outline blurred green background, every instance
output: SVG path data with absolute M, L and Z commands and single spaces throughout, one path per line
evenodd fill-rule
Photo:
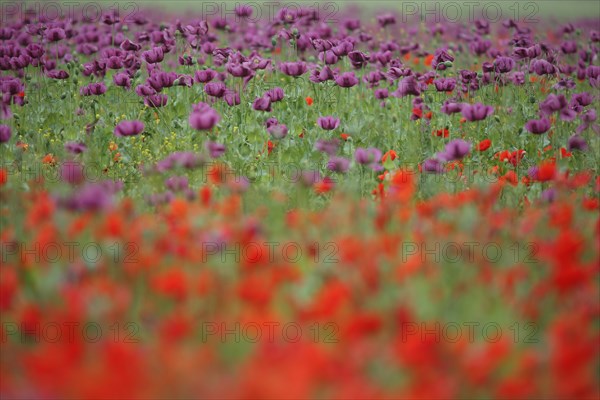
M 451 6 L 458 5 L 462 12 L 466 16 L 471 5 L 476 11 L 486 8 L 489 12 L 492 19 L 496 8 L 502 9 L 502 15 L 508 17 L 517 11 L 522 19 L 528 16 L 555 17 L 561 19 L 566 19 L 578 17 L 596 18 L 600 27 L 600 0 L 459 0 L 374 0 L 352 1 L 334 1 L 296 0 L 287 3 L 309 7 L 318 7 L 322 10 L 329 6 L 325 11 L 333 11 L 335 6 L 338 10 L 353 4 L 358 5 L 365 11 L 375 14 L 386 10 L 409 10 L 412 4 L 422 11 L 435 9 L 436 5 L 440 9 L 447 7 L 448 12 L 455 13 Z M 265 0 L 218 0 L 212 1 L 190 0 L 137 0 L 133 1 L 140 6 L 147 6 L 158 7 L 168 10 L 191 9 L 202 9 L 201 3 L 226 4 L 233 6 L 237 3 L 241 4 L 248 3 L 266 9 L 273 3 L 285 4 L 287 1 Z M 132 3 L 128 1 L 119 1 L 120 4 Z M 112 4 L 114 0 L 104 2 Z

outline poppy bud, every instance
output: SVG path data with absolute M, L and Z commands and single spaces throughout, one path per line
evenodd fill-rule
M 442 63 L 446 66 L 445 67 L 449 68 L 453 67 L 453 62 L 451 61 L 444 61 L 444 63 Z

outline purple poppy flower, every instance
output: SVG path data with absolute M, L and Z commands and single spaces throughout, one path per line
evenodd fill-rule
M 321 180 L 321 174 L 316 170 L 304 170 L 297 175 L 294 180 L 300 183 L 306 187 L 310 187 Z
M 174 152 L 169 155 L 164 159 L 157 162 L 155 167 L 158 172 L 164 172 L 168 170 L 172 169 L 176 167 L 182 167 L 187 169 L 191 169 L 195 168 L 204 164 L 203 158 L 199 155 L 195 153 L 191 152 Z
M 336 138 L 328 140 L 324 139 L 317 140 L 314 146 L 315 150 L 325 153 L 331 156 L 335 155 L 337 153 L 339 146 L 339 140 Z
M 558 69 L 554 65 L 545 60 L 541 59 L 536 59 L 531 62 L 530 67 L 530 71 L 535 73 L 540 76 L 543 75 L 554 75 Z
M 218 158 L 222 156 L 225 152 L 227 147 L 223 144 L 217 143 L 212 141 L 208 141 L 206 145 L 206 147 L 208 151 L 211 158 Z
M 174 192 L 178 192 L 183 191 L 188 188 L 189 184 L 188 178 L 185 176 L 171 176 L 165 180 L 165 184 L 166 188 Z
M 575 41 L 569 40 L 570 41 L 566 41 L 561 44 L 561 51 L 565 54 L 573 54 L 577 52 L 577 44 Z
M 275 125 L 279 123 L 277 119 L 273 117 L 269 118 L 268 118 L 265 123 L 266 128 L 270 128 L 268 127 Z
M 317 121 L 320 127 L 325 130 L 332 130 L 336 129 L 339 125 L 341 120 L 332 116 L 326 116 L 324 117 L 319 117 Z
M 447 63 L 451 63 L 456 59 L 448 53 L 446 49 L 437 49 L 434 54 L 432 61 L 432 66 L 434 70 L 439 70 L 441 71 L 447 69 Z
M 549 94 L 545 100 L 539 104 L 539 108 L 541 112 L 545 115 L 550 115 L 567 107 L 567 101 L 564 95 Z
M 253 10 L 252 6 L 245 4 L 238 4 L 234 9 L 237 16 L 241 18 L 247 18 L 251 16 L 253 12 Z
M 570 104 L 573 109 L 581 107 L 582 108 L 592 104 L 593 100 L 593 96 L 589 93 L 587 92 L 584 92 L 580 93 L 576 93 L 572 96 Z
M 480 39 L 476 39 L 469 44 L 469 48 L 474 55 L 480 56 L 486 53 L 491 48 L 492 44 L 490 40 L 484 39 L 485 40 Z
M 421 92 L 419 83 L 413 74 L 404 78 L 398 82 L 398 89 L 392 94 L 396 97 L 401 98 L 410 95 L 415 96 L 419 96 Z
M 269 89 L 265 94 L 265 96 L 268 96 L 273 103 L 276 102 L 281 101 L 284 97 L 284 93 L 283 89 L 279 87 L 274 87 L 276 88 Z
M 380 163 L 382 153 L 379 149 L 372 147 L 368 148 L 357 148 L 355 152 L 355 159 L 358 164 L 365 165 L 376 171 L 380 171 L 383 167 Z
M 564 78 L 563 78 L 551 87 L 556 90 L 571 90 L 576 88 L 576 84 L 575 83 L 572 79 Z M 566 73 L 567 75 L 571 75 L 571 73 Z
M 220 120 L 220 115 L 212 108 L 205 103 L 199 103 L 193 106 L 193 110 L 189 117 L 189 123 L 192 128 L 198 130 L 209 130 L 213 128 Z
M 328 40 L 318 38 L 316 39 L 311 40 L 311 43 L 315 50 L 319 52 L 324 52 L 331 49 L 333 46 L 332 42 Z
M 383 28 L 387 26 L 387 25 L 391 25 L 396 23 L 396 19 L 394 15 L 390 13 L 385 13 L 387 14 L 382 14 L 377 16 L 377 21 L 379 25 Z
M 577 150 L 581 151 L 585 151 L 589 148 L 586 141 L 583 137 L 578 134 L 573 134 L 568 140 L 568 146 L 567 144 L 568 151 Z
M 524 72 L 516 71 L 518 72 L 514 72 L 510 75 L 510 79 L 513 83 L 515 85 L 519 86 L 524 84 L 525 82 L 525 76 Z
M 369 61 L 370 57 L 363 53 L 359 51 L 352 51 L 348 53 L 348 57 L 354 69 L 359 69 L 365 66 L 368 61 Z
M 223 97 L 226 103 L 231 107 L 239 105 L 241 102 L 240 94 L 233 90 L 231 90 L 227 89 Z
M 462 107 L 461 112 L 464 118 L 469 121 L 478 121 L 483 120 L 493 113 L 494 109 L 492 106 L 489 106 L 478 103 L 472 105 L 465 103 Z
M 444 172 L 444 169 L 442 164 L 441 161 L 435 158 L 432 158 L 425 160 L 422 167 L 424 172 L 439 174 Z
M 593 109 L 588 109 L 586 112 L 582 113 L 580 117 L 583 122 L 576 130 L 578 134 L 586 130 L 591 126 L 595 132 L 600 134 L 600 130 L 597 124 L 594 124 L 594 121 L 596 121 L 597 117 L 596 111 Z
M 73 154 L 80 154 L 86 151 L 87 147 L 84 143 L 80 142 L 67 142 L 64 147 L 67 151 Z
M 354 47 L 353 43 L 347 40 L 343 40 L 339 42 L 337 46 L 336 46 L 331 49 L 336 56 L 341 57 L 348 55 L 349 53 L 353 51 Z
M 129 89 L 131 86 L 131 79 L 129 75 L 127 73 L 123 72 L 119 72 L 113 76 L 113 81 L 116 86 L 123 87 Z
M 230 74 L 234 77 L 240 77 L 240 78 L 252 76 L 254 73 L 253 69 L 249 67 L 248 63 L 228 63 L 226 69 L 229 74 Z
M 537 134 L 542 134 L 546 132 L 550 129 L 551 125 L 550 120 L 544 117 L 538 120 L 531 120 L 526 123 L 525 127 L 530 133 Z
M 272 111 L 271 105 L 271 101 L 270 97 L 266 96 L 264 96 L 256 99 L 253 103 L 253 109 L 257 111 L 263 111 L 268 112 Z
M 156 64 L 161 62 L 164 58 L 164 52 L 162 48 L 163 47 L 156 47 L 152 49 L 142 53 L 142 57 L 147 63 L 152 64 Z
M 151 86 L 148 84 L 143 84 L 136 86 L 135 91 L 137 95 L 142 97 L 154 95 L 157 93 L 155 89 Z
M 51 28 L 46 31 L 45 35 L 46 39 L 50 42 L 56 42 L 65 39 L 66 37 L 65 31 L 61 28 L 57 27 L 53 28 Z
M 440 78 L 433 81 L 433 82 L 438 92 L 451 92 L 455 89 L 456 85 L 456 80 L 452 78 Z
M 454 103 L 446 100 L 441 108 L 441 112 L 448 115 L 454 114 L 462 111 L 463 105 L 462 103 Z
M 136 51 L 140 50 L 142 46 L 136 43 L 132 42 L 128 39 L 126 39 L 121 43 L 120 48 L 126 51 Z
M 145 126 L 142 121 L 134 120 L 129 121 L 127 120 L 121 122 L 115 127 L 114 131 L 114 135 L 118 137 L 129 136 L 134 136 L 140 134 L 144 130 Z
M 5 125 L 0 125 L 0 143 L 5 143 L 9 141 L 12 135 L 12 132 L 9 126 Z
M 555 189 L 554 188 L 550 188 L 548 189 L 547 189 L 542 192 L 540 197 L 542 201 L 549 203 L 553 203 L 556 198 L 557 193 Z
M 307 65 L 303 62 L 285 62 L 280 64 L 280 71 L 286 75 L 294 77 L 300 76 L 307 71 Z
M 80 93 L 82 96 L 101 95 L 105 93 L 107 89 L 106 84 L 105 86 L 104 82 L 100 82 L 98 83 L 90 83 L 89 85 L 85 86 L 80 89 Z
M 270 125 L 267 129 L 268 133 L 270 134 L 273 139 L 281 139 L 287 136 L 288 132 L 288 127 L 284 124 L 273 124 L 275 125 Z
M 319 53 L 318 57 L 320 61 L 324 62 L 327 65 L 331 65 L 336 64 L 339 60 L 338 56 L 332 51 L 329 50 L 322 53 Z
M 72 185 L 76 185 L 80 184 L 85 180 L 85 176 L 84 169 L 83 165 L 78 162 L 72 161 L 67 161 L 62 164 L 60 170 L 60 175 L 62 180 Z
M 336 84 L 341 87 L 348 88 L 352 87 L 358 84 L 358 79 L 355 75 L 354 72 L 345 72 L 336 77 L 335 80 Z
M 116 56 L 110 56 L 106 62 L 106 67 L 109 69 L 113 69 L 117 70 L 121 68 L 123 68 L 123 61 L 120 57 Z
M 344 21 L 344 28 L 345 28 L 349 31 L 353 31 L 359 29 L 361 25 L 361 24 L 359 19 L 349 19 Z
M 514 67 L 515 63 L 513 59 L 509 57 L 498 57 L 494 62 L 495 71 L 498 73 L 507 73 L 511 71 Z
M 59 205 L 66 208 L 77 211 L 101 211 L 107 209 L 112 205 L 112 196 L 122 188 L 122 182 L 104 181 L 97 183 L 89 183 L 84 185 L 76 192 L 68 198 L 59 200 Z
M 348 159 L 342 157 L 332 156 L 328 161 L 327 165 L 327 169 L 331 171 L 341 173 L 345 173 L 348 171 L 350 163 Z
M 214 79 L 217 75 L 217 72 L 214 71 L 210 69 L 205 69 L 207 70 L 200 70 L 195 72 L 194 77 L 197 83 L 205 83 L 209 82 Z
M 471 143 L 468 142 L 461 139 L 455 139 L 446 144 L 444 151 L 442 153 L 438 154 L 438 158 L 445 161 L 450 161 L 459 160 L 465 157 L 470 151 L 471 147 Z
M 164 107 L 168 102 L 168 96 L 165 94 L 153 94 L 155 95 L 150 95 L 145 97 L 144 102 L 148 107 L 155 108 Z
M 193 79 L 191 76 L 184 74 L 179 74 L 178 76 L 177 74 L 177 78 L 174 83 L 174 84 L 180 86 L 192 87 L 193 85 Z
M 207 95 L 218 98 L 222 98 L 225 94 L 227 89 L 226 85 L 222 82 L 218 81 L 216 82 L 211 82 L 207 83 L 204 87 L 204 91 L 205 91 Z
M 384 88 L 380 88 L 382 89 L 377 89 L 374 91 L 374 95 L 376 99 L 383 100 L 387 98 L 388 98 L 389 94 L 388 89 Z

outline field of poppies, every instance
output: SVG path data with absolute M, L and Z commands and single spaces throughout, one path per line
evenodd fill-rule
M 5 399 L 377 399 L 598 399 L 600 395 L 600 124 L 597 115 L 600 93 L 600 10 L 582 17 L 556 19 L 519 3 L 502 5 L 500 15 L 489 12 L 489 1 L 458 18 L 447 2 L 430 3 L 425 16 L 418 3 L 342 4 L 338 2 L 291 3 L 189 2 L 176 6 L 134 3 L 6 2 L 0 17 L 0 225 L 0 398 Z

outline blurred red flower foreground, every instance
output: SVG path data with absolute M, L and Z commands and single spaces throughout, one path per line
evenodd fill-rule
M 25 194 L 2 189 L 14 223 L 3 227 L 0 308 L 2 313 L 0 391 L 7 398 L 391 398 L 447 398 L 477 395 L 499 398 L 593 398 L 598 396 L 599 317 L 599 223 L 597 206 L 572 189 L 586 180 L 576 176 L 557 183 L 554 202 L 525 205 L 521 212 L 501 207 L 496 203 L 512 187 L 501 181 L 482 190 L 436 195 L 427 200 L 416 200 L 417 176 L 400 170 L 384 180 L 380 202 L 333 196 L 331 205 L 319 211 L 290 211 L 275 194 L 269 208 L 244 213 L 242 196 L 206 185 L 196 200 L 176 200 L 152 213 L 139 212 L 128 197 L 104 214 L 72 213 L 56 208 L 48 193 L 40 187 Z

